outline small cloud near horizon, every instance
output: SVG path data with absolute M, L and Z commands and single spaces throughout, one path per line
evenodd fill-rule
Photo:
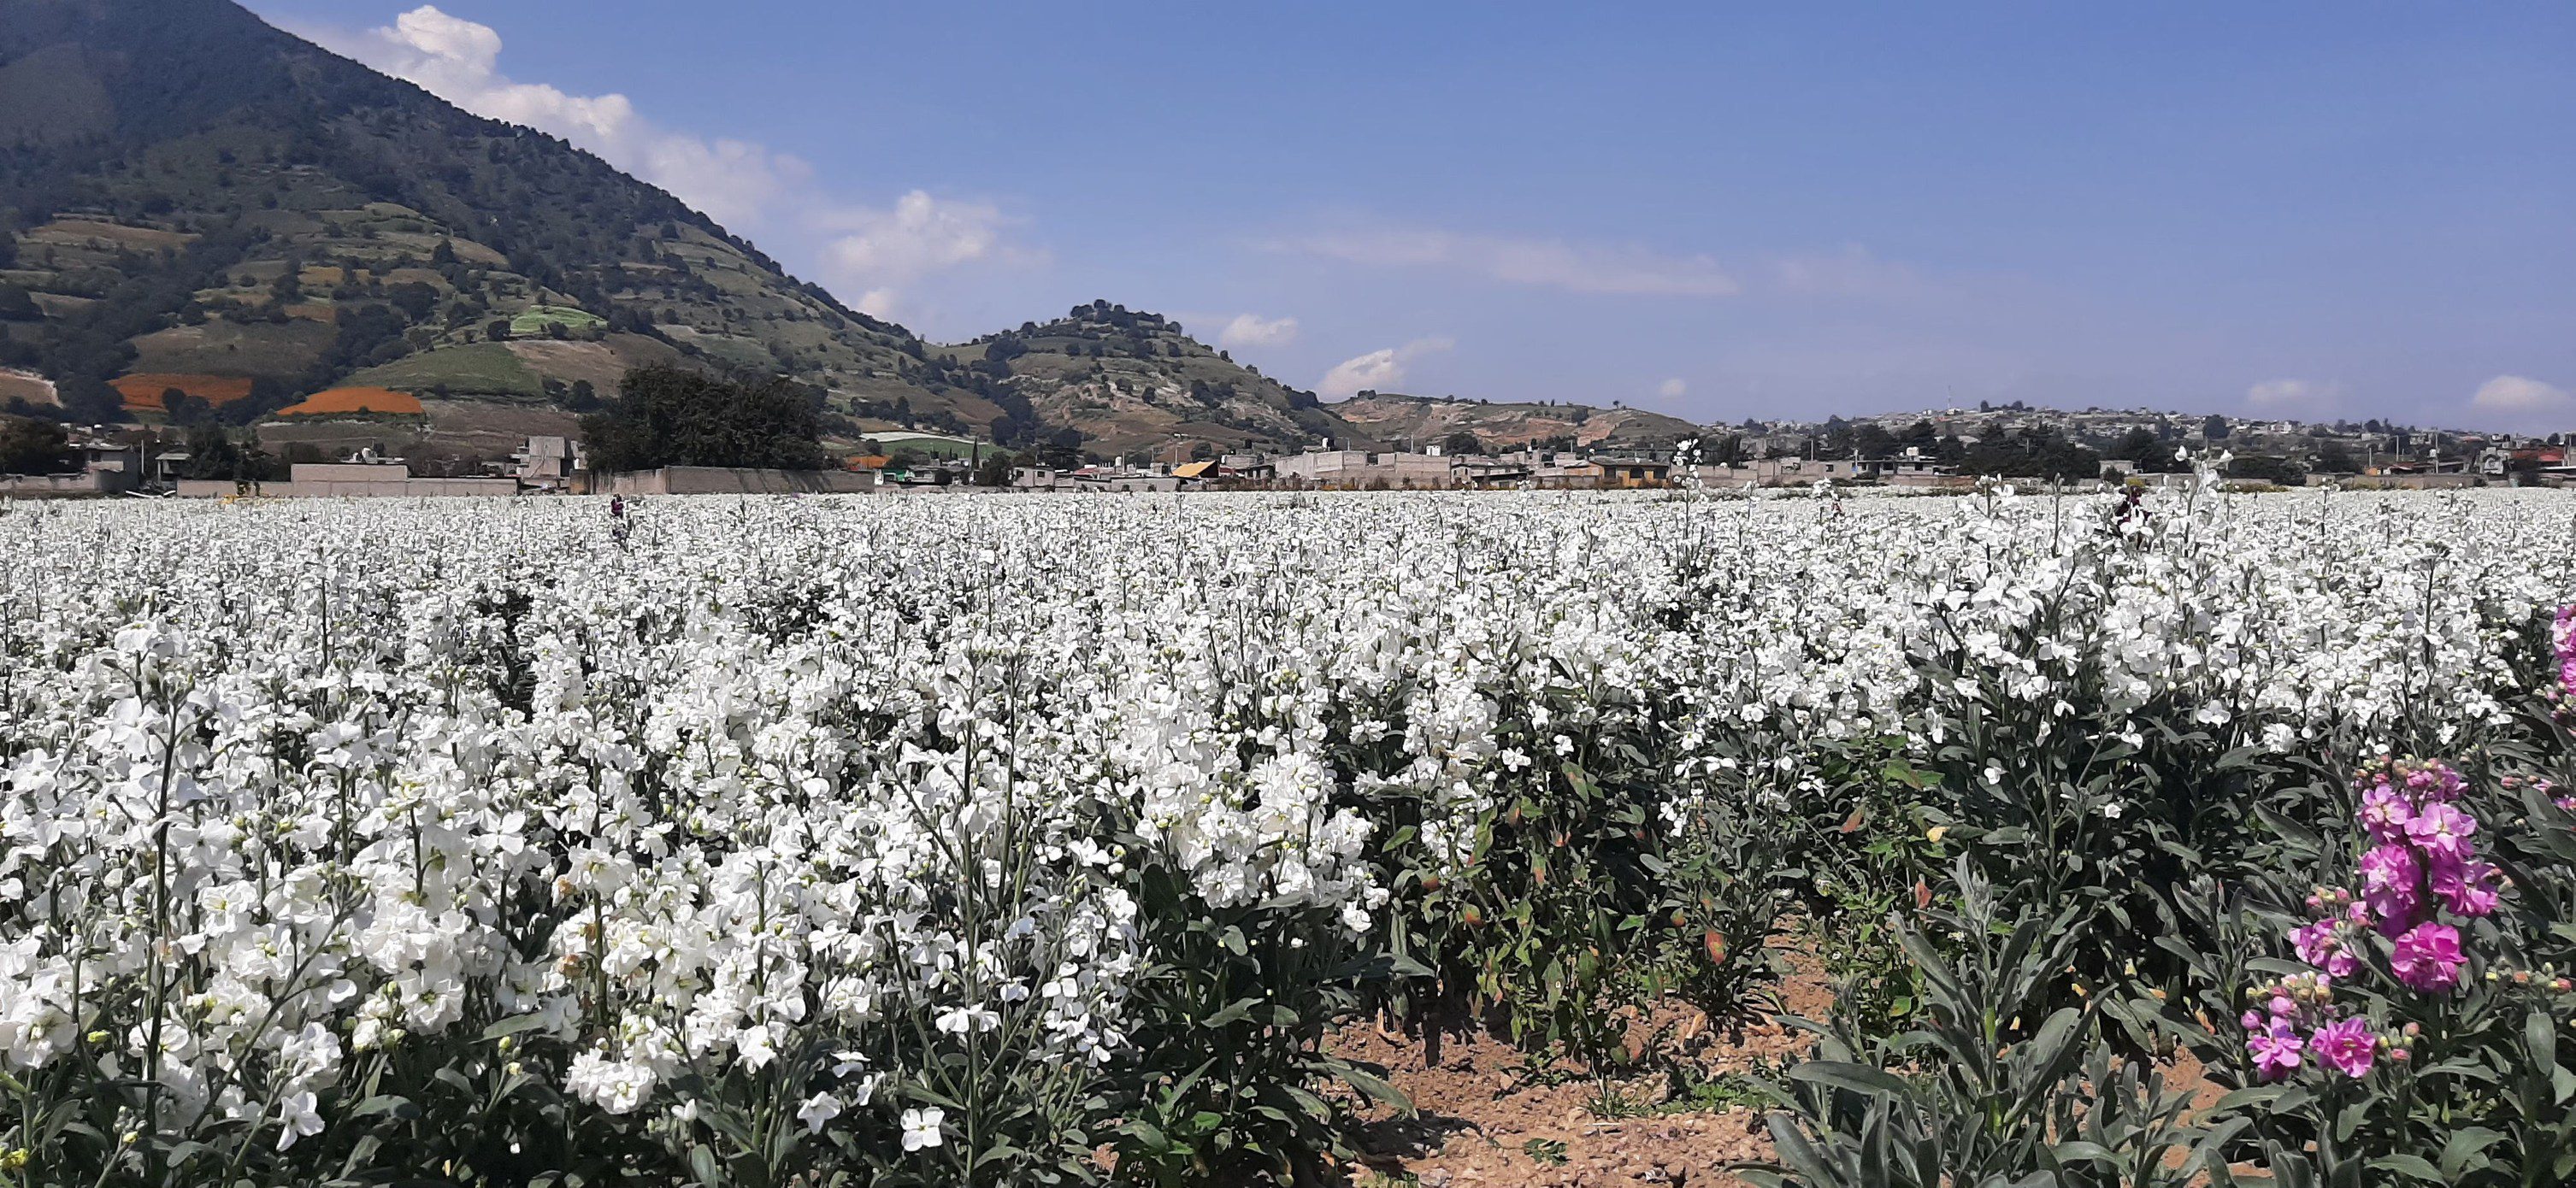
M 1381 349 L 1348 359 L 1330 369 L 1315 387 L 1318 395 L 1330 399 L 1347 399 L 1361 391 L 1386 391 L 1403 382 L 1408 373 L 1408 365 L 1422 356 L 1451 349 L 1455 343 L 1446 338 L 1426 338 L 1411 341 L 1399 347 Z
M 2291 378 L 2282 378 L 2255 383 L 2247 389 L 2246 400 L 2251 407 L 2262 411 L 2313 410 L 2330 407 L 2338 401 L 2343 392 L 2343 385 L 2338 382 Z
M 2507 374 L 2493 377 L 2479 386 L 2470 399 L 2471 408 L 2494 415 L 2513 429 L 2534 432 L 2564 431 L 2576 425 L 2576 395 L 2561 387 L 2529 377 Z
M 1299 321 L 1293 317 L 1264 318 L 1251 312 L 1235 315 L 1223 328 L 1218 337 L 1219 344 L 1230 348 L 1286 346 L 1296 340 L 1299 332 Z
M 1677 377 L 1665 379 L 1657 386 L 1656 395 L 1665 400 L 1679 399 L 1687 393 L 1688 385 L 1683 379 Z

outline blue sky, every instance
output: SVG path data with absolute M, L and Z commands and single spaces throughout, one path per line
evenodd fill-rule
M 1272 375 L 1335 396 L 1356 387 L 1497 398 L 1623 401 L 1704 420 L 1890 410 L 1987 399 L 2576 430 L 2576 6 L 2182 5 L 866 4 L 803 0 L 569 2 L 252 0 L 261 15 L 486 114 L 547 128 L 694 202 L 839 296 L 946 341 L 1047 316 L 1094 297 L 1170 314 Z

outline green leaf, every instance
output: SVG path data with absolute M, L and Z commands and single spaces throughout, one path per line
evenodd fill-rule
M 2097 1143 L 2083 1140 L 2074 1140 L 2057 1144 L 2053 1149 L 2053 1153 L 2060 1162 L 2089 1162 L 2116 1166 L 2119 1160 L 2111 1150 Z
M 2419 1156 L 2408 1154 L 2399 1154 L 2379 1157 L 2371 1160 L 2368 1166 L 2373 1170 L 2391 1172 L 2432 1183 L 2448 1183 L 2447 1177 L 2432 1164 Z
M 489 1041 L 543 1027 L 549 1022 L 545 1016 L 536 1014 L 522 1014 L 498 1021 L 487 1027 L 481 1034 L 481 1040 Z
M 1858 1063 L 1834 1061 L 1810 1061 L 1789 1069 L 1791 1079 L 1867 1094 L 1911 1098 L 1911 1088 L 1905 1081 L 1881 1069 Z
M 2257 817 L 2276 833 L 2292 844 L 2308 852 L 2322 850 L 2324 846 L 2322 838 L 2314 831 L 2292 820 L 2269 806 L 2259 804 L 2254 807 Z
M 2485 1150 L 2506 1136 L 2490 1128 L 2471 1126 L 2454 1131 L 2444 1146 L 2438 1161 L 2442 1176 L 2447 1180 L 2456 1180 L 2465 1171 L 2484 1168 L 2489 1162 L 2484 1155 Z
M 405 1120 L 415 1119 L 421 1116 L 421 1110 L 409 1098 L 398 1095 L 380 1095 L 362 1100 L 347 1111 L 346 1116 L 352 1118 L 360 1118 L 386 1113 L 392 1113 Z
M 1239 1000 L 1209 1016 L 1200 1022 L 1201 1026 L 1211 1028 L 1220 1027 L 1247 1019 L 1252 1009 L 1261 1003 L 1261 999 L 1256 996 Z
M 2237 1089 L 2222 1096 L 2211 1106 L 2211 1114 L 2222 1114 L 2238 1110 L 2250 1105 L 2270 1103 L 2282 1097 L 2286 1091 L 2286 1087 L 2278 1085 L 2260 1085 Z
M 1369 1098 L 1396 1109 L 1409 1116 L 1414 1112 L 1414 1105 L 1407 1096 L 1394 1086 L 1370 1072 L 1354 1067 L 1347 1067 L 1339 1071 L 1341 1079 Z

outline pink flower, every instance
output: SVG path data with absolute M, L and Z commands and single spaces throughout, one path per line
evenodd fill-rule
M 2414 848 L 2401 843 L 2384 843 L 2366 852 L 2359 863 L 2364 883 L 2363 898 L 2368 907 L 2380 918 L 2378 926 L 2382 933 L 2393 938 L 2419 922 L 2422 906 L 2420 889 L 2421 867 Z
M 2391 970 L 2408 987 L 2424 993 L 2447 991 L 2458 986 L 2461 969 L 2466 962 L 2461 950 L 2457 930 L 2447 925 L 2423 922 L 2396 938 L 2391 958 Z
M 2475 818 L 2447 803 L 2435 803 L 2425 806 L 2405 826 L 2407 838 L 2427 854 L 2439 858 L 2465 862 L 2473 853 L 2471 840 L 2477 829 Z
M 2375 841 L 2383 843 L 2402 841 L 2407 837 L 2407 826 L 2413 815 L 2413 805 L 2404 794 L 2380 786 L 2365 793 L 2359 813 L 2360 820 Z
M 2300 959 L 2338 979 L 2351 976 L 2359 968 L 2359 960 L 2349 951 L 2337 921 L 2323 920 L 2312 923 L 2293 932 L 2291 939 Z
M 2249 1036 L 2247 1047 L 2254 1060 L 2259 1078 L 2266 1081 L 2277 1080 L 2300 1067 L 2305 1044 L 2287 1023 L 2276 1023 Z
M 2497 908 L 2499 897 L 2493 882 L 2499 870 L 2491 863 L 2436 863 L 2429 878 L 2431 889 L 2453 913 L 2474 918 L 2488 916 Z
M 2365 1077 L 2372 1068 L 2376 1050 L 2376 1039 L 2370 1032 L 2365 1019 L 2353 1017 L 2324 1025 L 2314 1031 L 2308 1043 L 2321 1063 L 2355 1079 Z

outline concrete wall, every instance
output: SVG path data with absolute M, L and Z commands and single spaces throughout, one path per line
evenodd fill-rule
M 410 477 L 407 465 L 381 463 L 297 463 L 290 467 L 290 479 L 297 484 L 318 483 L 366 483 L 399 482 Z
M 519 493 L 518 480 L 506 478 L 381 478 L 369 480 L 304 480 L 252 484 L 249 494 L 269 498 L 358 498 L 511 497 Z M 240 489 L 232 480 L 178 480 L 177 495 L 194 498 L 219 498 L 235 495 Z
M 131 475 L 118 471 L 93 470 L 78 474 L 30 476 L 0 476 L 0 497 L 29 498 L 66 497 L 108 494 L 130 489 L 134 486 Z
M 2438 474 L 2422 474 L 2338 477 L 2333 481 L 2347 489 L 2378 489 L 2382 490 L 2467 488 L 2478 485 L 2478 476 L 2465 473 L 2442 473 Z
M 592 489 L 620 495 L 667 494 L 671 495 L 714 494 L 868 493 L 877 488 L 877 476 L 874 472 L 820 471 L 809 472 L 743 468 L 667 467 L 659 470 L 611 475 Z

